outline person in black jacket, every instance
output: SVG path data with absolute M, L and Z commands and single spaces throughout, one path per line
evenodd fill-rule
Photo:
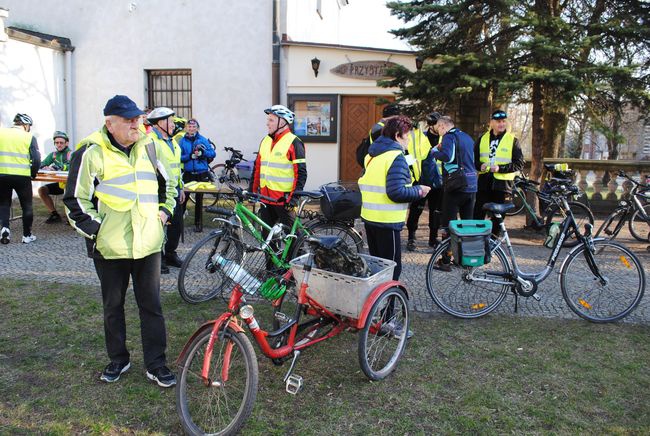
M 512 193 L 515 175 L 523 169 L 525 163 L 522 151 L 517 138 L 507 131 L 507 113 L 502 110 L 497 110 L 492 113 L 490 124 L 490 130 L 483 135 L 474 145 L 474 158 L 476 170 L 479 171 L 478 188 L 474 213 L 474 219 L 484 219 L 486 215 L 482 205 L 491 202 L 504 204 Z M 499 230 L 498 224 L 493 220 L 492 234 L 499 235 Z

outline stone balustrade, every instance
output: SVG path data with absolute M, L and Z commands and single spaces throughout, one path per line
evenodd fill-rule
M 620 198 L 625 198 L 633 187 L 631 182 L 617 176 L 618 172 L 622 170 L 633 179 L 644 181 L 646 176 L 650 175 L 650 161 L 606 160 L 562 159 L 544 159 L 544 163 L 566 163 L 576 174 L 575 180 L 578 186 L 585 192 L 590 201 L 591 207 L 594 212 L 610 212 Z M 530 172 L 530 162 L 527 160 L 525 171 Z

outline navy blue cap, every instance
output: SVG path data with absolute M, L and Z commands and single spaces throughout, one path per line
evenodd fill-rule
M 103 111 L 104 116 L 115 115 L 128 119 L 136 117 L 145 113 L 137 107 L 136 103 L 132 101 L 129 97 L 122 95 L 115 95 L 114 97 L 108 100 Z
M 491 119 L 496 120 L 506 119 L 507 118 L 507 114 L 505 111 L 501 110 L 497 110 L 493 112 L 491 116 Z

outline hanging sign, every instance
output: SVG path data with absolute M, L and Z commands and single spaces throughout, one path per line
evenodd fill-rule
M 386 78 L 386 72 L 387 68 L 397 65 L 396 63 L 385 61 L 361 61 L 355 62 L 341 64 L 331 69 L 330 72 L 340 76 L 365 80 L 377 80 Z

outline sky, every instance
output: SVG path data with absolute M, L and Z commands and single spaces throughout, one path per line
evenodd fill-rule
M 403 27 L 404 23 L 394 16 L 390 15 L 390 11 L 385 5 L 385 0 L 348 0 L 349 4 L 342 6 L 338 6 L 345 0 L 292 0 L 288 0 L 289 12 L 287 23 L 287 35 L 294 41 L 347 45 L 402 50 L 413 50 L 407 43 L 395 38 L 388 30 Z M 319 2 L 321 6 L 321 14 L 316 13 Z

